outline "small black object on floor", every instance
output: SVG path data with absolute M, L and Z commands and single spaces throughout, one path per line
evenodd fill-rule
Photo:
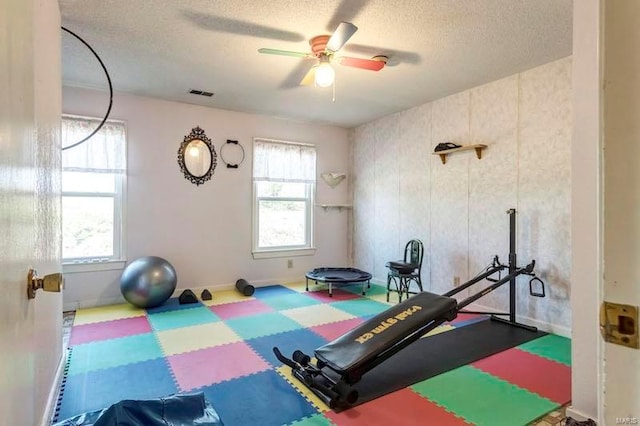
M 236 283 L 236 286 L 237 290 L 245 296 L 252 296 L 255 290 L 254 286 L 253 286 L 248 282 L 244 279 L 238 279 Z
M 570 417 L 566 418 L 564 423 L 560 423 L 566 426 L 596 426 L 596 422 L 591 419 L 589 419 L 585 421 L 578 421 Z
M 179 303 L 182 304 L 187 304 L 198 303 L 198 300 L 196 296 L 193 292 L 192 290 L 188 289 L 183 291 L 179 297 Z
M 207 301 L 212 300 L 212 294 L 206 289 L 204 289 L 201 294 L 201 298 L 203 301 Z

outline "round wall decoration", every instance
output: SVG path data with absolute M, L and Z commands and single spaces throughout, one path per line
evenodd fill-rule
M 178 163 L 186 179 L 197 185 L 202 184 L 211 178 L 215 170 L 217 163 L 217 156 L 211 141 L 206 135 L 203 129 L 197 126 L 185 137 L 178 150 Z
M 225 164 L 227 168 L 238 168 L 240 164 L 244 161 L 245 155 L 244 149 L 240 143 L 236 140 L 227 140 L 225 144 L 221 146 L 220 151 L 220 157 L 221 161 Z

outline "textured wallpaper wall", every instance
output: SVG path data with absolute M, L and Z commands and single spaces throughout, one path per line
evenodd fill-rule
M 386 261 L 400 258 L 405 242 L 412 238 L 422 239 L 426 251 L 422 278 L 427 290 L 441 294 L 452 287 L 455 275 L 464 282 L 483 270 L 497 253 L 506 264 L 509 250 L 509 223 L 506 211 L 510 208 L 517 208 L 517 253 L 521 266 L 536 259 L 536 271 L 547 283 L 547 299 L 528 297 L 528 278 L 519 278 L 518 310 L 521 315 L 568 330 L 571 318 L 569 305 L 571 244 L 570 225 L 571 65 L 570 57 L 359 126 L 352 131 L 353 193 L 353 225 L 352 253 L 355 266 L 371 272 L 376 280 L 386 282 Z M 432 151 L 437 144 L 448 140 L 463 145 L 481 143 L 488 145 L 479 161 L 471 150 L 449 155 L 445 166 Z M 481 299 L 479 304 L 505 310 L 508 306 L 508 293 L 505 287 Z

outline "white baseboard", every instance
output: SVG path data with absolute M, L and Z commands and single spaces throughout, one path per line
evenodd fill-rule
M 102 306 L 127 303 L 125 299 L 120 295 L 112 297 L 106 297 L 98 299 L 91 299 L 71 301 L 63 304 L 63 311 L 75 311 L 75 310 Z M 231 283 L 224 283 L 206 286 L 192 287 L 194 286 L 178 286 L 171 297 L 178 297 L 185 289 L 190 289 L 199 297 L 202 291 L 206 289 L 212 292 L 217 291 L 230 290 L 235 289 L 235 282 Z M 297 278 L 289 277 L 290 278 L 261 280 L 249 281 L 254 287 L 262 287 L 279 284 L 287 284 L 299 282 L 304 282 L 304 277 Z
M 525 324 L 537 327 L 540 330 L 549 333 L 558 335 L 567 338 L 571 338 L 571 332 L 570 328 L 538 320 L 523 316 L 518 316 L 517 320 Z M 473 311 L 489 312 L 497 310 L 477 303 L 472 303 L 465 309 Z
M 42 426 L 49 426 L 53 418 L 55 407 L 56 407 L 61 383 L 65 365 L 67 361 L 67 351 L 64 347 L 57 367 L 53 382 L 52 382 L 44 412 L 40 424 Z
M 566 409 L 566 416 L 578 421 L 586 421 L 590 419 L 594 419 L 586 414 L 581 412 L 577 410 L 572 406 L 568 406 Z
M 68 302 L 63 304 L 63 310 L 64 312 L 87 308 L 125 303 L 127 302 L 121 295 L 116 297 L 112 297 L 96 299 L 89 299 L 85 300 L 75 301 Z
M 126 303 L 125 299 L 120 295 L 115 297 L 77 301 L 66 303 L 62 306 L 64 311 L 72 311 L 81 308 L 88 308 L 107 305 Z M 534 326 L 543 331 L 569 338 L 571 337 L 571 332 L 570 328 L 522 316 L 518 316 L 518 320 L 526 324 Z M 212 292 L 216 291 L 231 290 L 235 288 L 235 282 L 231 283 L 223 283 L 207 286 L 192 287 L 184 286 L 178 286 L 174 292 L 173 297 L 178 297 L 185 289 L 191 289 L 198 297 L 205 288 Z M 257 280 L 252 280 L 248 282 L 255 287 L 262 287 L 279 284 L 286 284 L 300 282 L 304 282 L 305 278 L 288 277 L 288 278 Z M 495 309 L 477 303 L 473 303 L 468 306 L 468 310 L 493 312 Z M 386 283 L 372 278 L 371 284 L 377 285 L 386 286 Z

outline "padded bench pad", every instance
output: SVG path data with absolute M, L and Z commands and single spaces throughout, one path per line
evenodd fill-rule
M 422 292 L 379 314 L 333 341 L 319 348 L 315 352 L 316 358 L 338 373 L 343 373 L 367 363 L 408 336 L 414 333 L 434 321 L 442 320 L 449 321 L 455 319 L 457 303 L 456 299 L 427 292 Z
M 386 263 L 386 267 L 395 271 L 400 274 L 410 274 L 414 272 L 420 266 L 417 264 L 409 263 L 398 261 L 391 261 Z

